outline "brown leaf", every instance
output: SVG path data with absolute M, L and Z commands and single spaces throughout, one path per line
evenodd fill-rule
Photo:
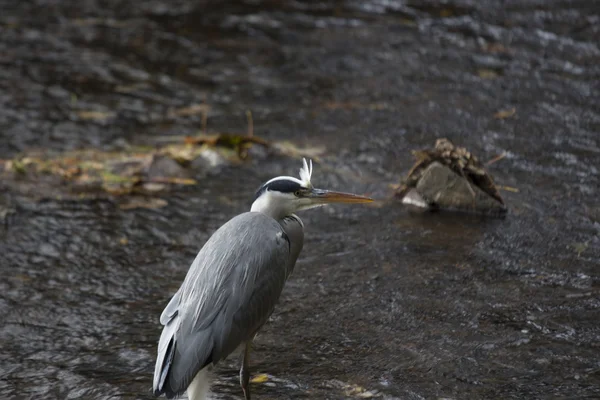
M 498 77 L 499 75 L 497 72 L 491 69 L 487 69 L 483 68 L 482 69 L 478 69 L 477 72 L 478 76 L 483 79 L 494 79 Z
M 270 143 L 256 136 L 246 136 L 237 134 L 219 133 L 221 134 L 209 135 L 199 135 L 195 137 L 186 137 L 184 140 L 187 145 L 205 145 L 222 147 L 236 150 L 240 158 L 243 159 L 246 149 L 253 144 L 257 144 L 265 147 L 269 147 Z
M 76 112 L 77 116 L 82 119 L 85 120 L 105 120 L 114 116 L 114 114 L 110 112 L 95 111 L 87 110 L 88 111 L 83 110 L 85 111 L 80 111 Z
M 484 51 L 489 53 L 502 54 L 508 54 L 513 52 L 510 49 L 503 45 L 499 43 L 487 43 L 483 48 Z
M 163 191 L 167 188 L 166 184 L 153 182 L 146 182 L 141 185 L 144 191 L 150 193 L 157 193 Z
M 504 119 L 512 117 L 516 112 L 516 108 L 512 108 L 498 111 L 492 116 L 496 119 Z
M 253 377 L 250 381 L 251 383 L 258 384 L 267 382 L 269 380 L 268 375 L 264 374 L 260 374 L 258 375 Z
M 572 246 L 577 254 L 578 257 L 580 257 L 582 253 L 586 251 L 589 246 L 589 242 L 586 242 L 582 243 L 574 243 Z
M 155 178 L 148 179 L 143 181 L 143 183 L 161 183 L 170 184 L 189 185 L 193 185 L 197 184 L 197 181 L 193 179 L 174 177 L 153 177 Z
M 298 158 L 303 157 L 310 158 L 316 162 L 320 162 L 322 155 L 326 153 L 326 148 L 321 146 L 311 147 L 306 147 L 302 148 L 297 146 L 293 143 L 288 141 L 281 142 L 273 143 L 273 147 L 282 154 L 292 157 Z
M 217 141 L 218 137 L 218 135 L 199 135 L 194 137 L 190 136 L 186 136 L 184 139 L 184 143 L 186 144 L 193 145 L 197 145 L 204 144 L 215 145 Z
M 189 106 L 177 109 L 172 110 L 168 113 L 170 117 L 179 116 L 185 117 L 188 116 L 192 116 L 200 114 L 208 113 L 210 109 L 210 105 L 202 103 L 204 104 L 193 104 Z
M 167 205 L 168 203 L 166 200 L 158 198 L 131 198 L 128 202 L 120 204 L 119 208 L 123 210 L 129 210 L 139 208 L 154 209 L 161 208 Z
M 150 88 L 150 85 L 146 83 L 142 82 L 140 83 L 136 83 L 128 85 L 120 85 L 115 87 L 115 92 L 122 93 L 129 93 L 134 92 L 138 90 L 141 90 Z

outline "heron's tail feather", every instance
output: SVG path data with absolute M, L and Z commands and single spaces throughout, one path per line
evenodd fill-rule
M 209 365 L 199 371 L 194 378 L 188 387 L 187 392 L 189 400 L 207 400 L 209 395 L 210 387 L 210 376 Z
M 153 393 L 157 396 L 165 392 L 164 385 L 168 375 L 173 359 L 175 352 L 175 333 L 177 329 L 177 324 L 172 321 L 163 328 L 158 347 L 153 383 Z
M 210 329 L 204 331 L 194 332 L 181 326 L 178 314 L 173 314 L 170 320 L 167 320 L 162 332 L 159 342 L 153 382 L 153 391 L 156 396 L 163 394 L 169 399 L 181 396 L 188 388 L 188 394 L 195 393 L 198 399 L 204 399 L 209 388 L 206 368 L 212 363 L 213 335 Z M 189 333 L 183 335 L 181 331 Z

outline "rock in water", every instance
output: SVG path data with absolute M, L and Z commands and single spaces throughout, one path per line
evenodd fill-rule
M 403 203 L 433 209 L 459 210 L 494 215 L 505 215 L 507 210 L 501 197 L 493 181 L 476 158 L 464 148 L 456 147 L 446 139 L 437 139 L 434 150 L 425 150 L 413 152 L 417 158 L 417 161 L 396 193 L 396 197 L 402 199 Z

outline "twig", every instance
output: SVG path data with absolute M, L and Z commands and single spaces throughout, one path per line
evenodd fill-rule
M 253 137 L 253 121 L 252 114 L 250 110 L 247 110 L 246 113 L 248 125 L 248 137 Z
M 202 114 L 202 129 L 205 135 L 207 134 L 207 127 L 208 107 L 203 107 Z M 206 105 L 207 103 L 206 94 L 204 95 L 203 104 Z
M 504 152 L 503 153 L 493 158 L 486 163 L 486 167 L 487 166 L 491 165 L 503 159 L 508 155 L 506 154 L 508 153 Z

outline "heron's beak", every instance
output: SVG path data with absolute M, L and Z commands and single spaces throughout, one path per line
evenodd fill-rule
M 312 199 L 315 203 L 319 204 L 338 203 L 367 203 L 375 201 L 370 198 L 354 194 L 332 191 L 325 190 L 319 189 L 312 189 L 308 194 L 308 198 Z

